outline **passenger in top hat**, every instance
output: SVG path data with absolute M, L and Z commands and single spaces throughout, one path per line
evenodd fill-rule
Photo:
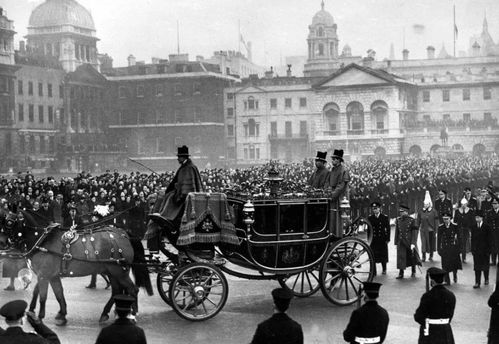
M 427 270 L 427 280 L 430 279 L 431 289 L 425 292 L 421 298 L 420 303 L 414 314 L 415 321 L 420 324 L 419 339 L 418 344 L 454 344 L 453 332 L 450 323 L 453 317 L 456 303 L 455 295 L 444 287 L 444 279 L 448 272 L 433 266 Z
M 24 343 L 43 344 L 48 343 L 59 344 L 60 342 L 56 333 L 51 330 L 32 312 L 25 313 L 28 304 L 23 300 L 14 300 L 3 305 L 0 309 L 0 315 L 5 317 L 5 321 L 8 327 L 4 332 L 0 331 L 0 343 L 5 344 L 20 344 Z M 25 315 L 30 324 L 37 333 L 28 333 L 23 331 L 23 319 Z
M 475 276 L 475 284 L 472 288 L 480 288 L 482 270 L 484 277 L 484 284 L 489 285 L 489 257 L 491 250 L 492 233 L 489 225 L 484 220 L 484 215 L 482 210 L 477 210 L 475 213 L 475 222 L 471 228 L 471 252 L 473 257 Z
M 335 150 L 331 157 L 332 161 L 332 167 L 326 182 L 325 187 L 326 189 L 330 189 L 332 192 L 332 200 L 338 202 L 347 190 L 350 180 L 350 176 L 349 172 L 343 164 L 342 166 L 344 151 L 342 150 Z
M 374 259 L 375 263 L 381 263 L 382 267 L 382 274 L 386 274 L 386 265 L 388 261 L 388 244 L 390 240 L 390 224 L 388 216 L 381 212 L 381 204 L 378 202 L 372 202 L 371 204 L 372 214 L 368 218 L 369 221 L 372 227 L 372 236 L 373 234 L 371 245 L 370 245 L 374 255 Z M 375 271 L 376 274 L 376 268 Z
M 285 312 L 289 308 L 290 302 L 293 297 L 292 291 L 282 288 L 277 288 L 272 291 L 272 295 L 274 302 L 274 313 L 272 317 L 259 324 L 252 340 L 251 344 L 278 344 L 282 343 L 291 344 L 298 344 L 303 343 L 303 332 L 300 324 L 290 318 Z
M 343 333 L 343 337 L 346 342 L 352 343 L 383 343 L 386 337 L 389 321 L 389 316 L 387 311 L 382 307 L 378 305 L 377 299 L 379 295 L 379 290 L 382 284 L 380 283 L 368 282 L 364 282 L 363 285 L 365 304 L 352 312 L 349 323 Z
M 324 188 L 329 172 L 326 166 L 327 162 L 326 157 L 328 152 L 322 152 L 318 151 L 315 159 L 315 163 L 316 169 L 313 173 L 309 179 L 308 184 L 314 188 L 320 189 Z
M 418 228 L 413 218 L 409 216 L 409 207 L 405 205 L 399 205 L 399 211 L 400 215 L 396 220 L 396 225 L 395 229 L 394 242 L 397 247 L 397 269 L 399 269 L 399 274 L 395 279 L 400 279 L 404 278 L 404 271 L 407 267 L 411 266 L 411 277 L 415 277 L 416 269 L 416 263 L 413 256 L 413 252 L 416 248 L 418 233 Z
M 136 325 L 134 320 L 130 319 L 130 317 L 132 310 L 132 306 L 135 301 L 134 297 L 127 295 L 119 294 L 114 296 L 115 306 L 115 311 L 118 318 L 114 323 L 102 329 L 97 338 L 96 344 L 143 344 L 147 343 L 145 334 L 143 329 Z
M 177 159 L 180 166 L 167 188 L 163 197 L 156 200 L 161 203 L 159 212 L 149 215 L 151 219 L 161 226 L 149 226 L 143 238 L 148 239 L 149 250 L 154 254 L 158 253 L 161 236 L 158 232 L 159 228 L 166 230 L 167 236 L 170 236 L 169 240 L 176 240 L 178 236 L 178 231 L 186 200 L 188 193 L 193 192 L 200 192 L 204 191 L 200 174 L 198 169 L 191 160 L 188 147 L 184 145 L 178 148 Z M 163 253 L 168 254 L 171 259 L 175 259 L 174 255 L 178 252 L 167 252 L 163 251 Z

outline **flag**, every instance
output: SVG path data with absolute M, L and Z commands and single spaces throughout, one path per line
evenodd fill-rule
M 240 34 L 240 38 L 241 44 L 242 42 L 244 46 L 245 45 L 246 47 L 246 43 L 242 35 L 243 34 Z
M 458 36 L 458 29 L 456 24 L 454 24 L 454 30 L 455 38 L 459 37 Z

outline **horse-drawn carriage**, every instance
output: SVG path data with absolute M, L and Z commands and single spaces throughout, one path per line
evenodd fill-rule
M 188 246 L 176 245 L 179 250 L 187 252 L 187 264 L 157 268 L 157 287 L 162 298 L 183 318 L 194 321 L 206 320 L 216 315 L 225 305 L 228 294 L 228 284 L 224 273 L 245 279 L 264 280 L 276 279 L 281 286 L 290 290 L 298 297 L 311 296 L 320 289 L 328 301 L 340 305 L 348 305 L 358 301 L 361 282 L 371 281 L 374 275 L 374 264 L 373 255 L 369 246 L 372 234 L 370 224 L 361 217 L 351 222 L 349 203 L 346 198 L 341 202 L 333 202 L 323 194 L 311 198 L 301 194 L 278 195 L 274 188 L 270 193 L 247 197 L 235 194 L 189 193 L 178 242 L 185 243 L 182 232 L 190 231 L 188 243 L 197 243 L 209 250 L 209 240 L 203 239 L 205 232 L 231 232 L 230 228 L 221 228 L 230 221 L 237 245 L 226 239 L 210 246 L 216 251 L 215 257 L 203 258 Z M 184 228 L 190 221 L 194 223 L 188 231 Z M 217 201 L 219 212 L 211 209 Z M 198 210 L 190 204 L 197 200 Z M 195 240 L 197 234 L 201 240 Z

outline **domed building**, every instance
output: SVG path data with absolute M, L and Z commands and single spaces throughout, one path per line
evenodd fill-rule
M 47 0 L 32 11 L 29 21 L 27 39 L 27 44 L 33 51 L 43 55 L 57 57 L 65 71 L 70 72 L 75 71 L 77 67 L 83 64 L 90 64 L 98 70 L 99 67 L 96 44 L 98 40 L 94 23 L 91 13 L 75 0 Z

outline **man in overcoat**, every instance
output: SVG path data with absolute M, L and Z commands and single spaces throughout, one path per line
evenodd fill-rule
M 461 234 L 457 226 L 451 222 L 451 213 L 446 212 L 442 215 L 443 223 L 438 227 L 437 244 L 437 250 L 441 258 L 442 269 L 448 272 L 445 277 L 446 283 L 450 284 L 448 273 L 453 272 L 453 279 L 454 283 L 457 283 L 457 270 L 462 270 L 462 265 L 460 256 L 461 238 Z
M 476 198 L 472 195 L 472 191 L 470 187 L 469 186 L 464 188 L 464 198 L 466 199 L 468 207 L 472 210 L 475 211 L 478 209 L 478 202 Z
M 342 165 L 344 152 L 343 150 L 335 150 L 331 157 L 332 161 L 332 167 L 330 172 L 326 181 L 325 188 L 330 190 L 332 193 L 331 197 L 333 202 L 337 202 L 346 192 L 350 181 L 350 176 L 349 172 L 343 164 Z
M 453 208 L 452 201 L 448 198 L 447 197 L 447 191 L 444 189 L 440 189 L 438 192 L 438 198 L 434 203 L 434 207 L 437 212 L 438 212 L 439 218 L 439 223 L 443 222 L 442 221 L 442 216 L 445 212 L 450 213 L 452 213 Z
M 282 288 L 277 288 L 272 291 L 272 295 L 274 302 L 274 313 L 272 317 L 259 324 L 252 340 L 251 344 L 279 344 L 283 343 L 290 344 L 303 344 L 303 334 L 301 325 L 292 319 L 285 313 L 288 308 L 293 295 L 289 290 Z
M 452 329 L 450 324 L 453 318 L 456 302 L 455 295 L 444 287 L 444 278 L 447 272 L 436 267 L 432 267 L 427 270 L 431 283 L 432 288 L 421 296 L 420 303 L 414 315 L 415 321 L 420 324 L 419 339 L 417 344 L 454 344 L 454 339 Z
M 329 171 L 326 166 L 327 160 L 326 161 L 327 152 L 322 152 L 318 151 L 315 160 L 315 165 L 316 169 L 310 177 L 308 183 L 308 184 L 314 188 L 320 189 L 324 188 L 327 179 L 329 174 Z
M 386 274 L 386 265 L 388 261 L 389 257 L 388 252 L 388 244 L 390 240 L 390 224 L 388 216 L 387 216 L 381 212 L 381 204 L 378 202 L 371 203 L 372 214 L 368 218 L 369 221 L 372 227 L 373 237 L 372 241 L 370 245 L 374 255 L 374 259 L 375 263 L 381 263 L 382 267 L 382 274 Z
M 492 209 L 487 212 L 486 217 L 486 222 L 490 227 L 492 234 L 492 238 L 493 244 L 491 247 L 491 261 L 494 266 L 497 262 L 497 258 L 499 253 L 499 200 L 495 198 L 491 200 L 492 205 Z
M 365 295 L 365 304 L 359 308 L 353 311 L 346 329 L 344 330 L 343 335 L 344 340 L 352 344 L 371 343 L 383 343 L 386 337 L 389 321 L 389 316 L 387 311 L 382 307 L 378 305 L 377 299 L 379 295 L 380 283 L 368 282 L 364 282 L 363 287 Z
M 473 256 L 475 276 L 475 284 L 472 288 L 480 288 L 482 270 L 484 277 L 484 284 L 489 285 L 489 257 L 491 249 L 492 234 L 489 226 L 483 221 L 484 215 L 482 210 L 477 210 L 475 214 L 475 222 L 471 229 L 471 251 Z
M 146 344 L 147 340 L 143 329 L 136 325 L 134 321 L 128 318 L 132 311 L 132 304 L 134 303 L 135 299 L 129 295 L 119 294 L 114 297 L 115 305 L 115 311 L 118 317 L 118 319 L 112 324 L 102 329 L 97 338 L 96 344 Z
M 399 269 L 399 274 L 395 279 L 402 279 L 404 276 L 404 271 L 409 265 L 411 268 L 411 277 L 415 277 L 416 269 L 416 264 L 413 252 L 416 248 L 418 233 L 418 229 L 414 219 L 409 216 L 409 207 L 405 205 L 400 205 L 399 208 L 400 215 L 396 220 L 396 226 L 394 239 L 394 243 L 397 247 L 397 269 Z
M 495 290 L 490 297 L 488 301 L 488 304 L 491 309 L 491 314 L 489 327 L 488 334 L 488 344 L 499 344 L 499 265 L 497 269 Z

